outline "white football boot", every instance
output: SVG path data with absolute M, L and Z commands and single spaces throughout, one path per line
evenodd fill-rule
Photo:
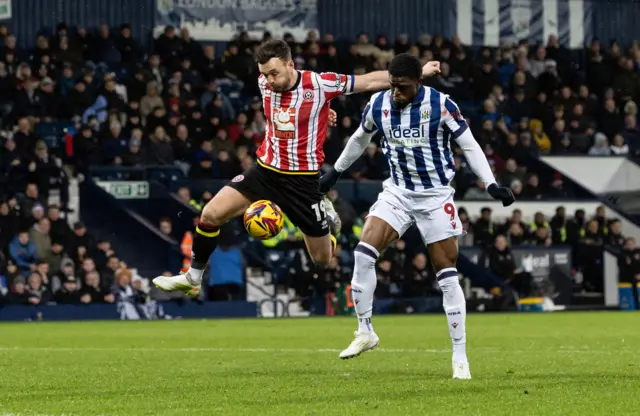
M 324 199 L 324 204 L 330 230 L 331 234 L 335 236 L 338 236 L 340 232 L 342 224 L 339 216 L 332 203 L 329 198 L 325 196 Z
M 453 379 L 471 379 L 470 369 L 469 366 L 468 362 L 464 363 L 458 363 L 454 362 L 452 363 L 453 373 Z
M 360 332 L 356 331 L 354 334 L 355 338 L 348 347 L 339 354 L 339 358 L 344 359 L 354 358 L 359 356 L 364 352 L 369 351 L 375 348 L 379 345 L 379 337 L 373 332 Z
M 200 291 L 200 283 L 195 284 L 188 271 L 187 273 L 177 275 L 168 277 L 163 276 L 159 276 L 153 279 L 153 283 L 156 287 L 165 292 L 171 292 L 178 291 L 190 296 L 197 296 Z

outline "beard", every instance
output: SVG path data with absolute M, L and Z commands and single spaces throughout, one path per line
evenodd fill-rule
M 274 84 L 269 84 L 270 89 L 274 92 L 279 93 L 285 92 L 286 91 L 290 88 L 294 74 L 297 76 L 297 72 L 293 74 L 288 74 L 286 78 L 282 83 Z

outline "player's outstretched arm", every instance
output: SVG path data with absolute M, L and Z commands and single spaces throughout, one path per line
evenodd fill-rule
M 388 71 L 376 71 L 366 74 L 353 76 L 353 88 L 350 90 L 354 93 L 367 92 L 374 92 L 384 90 L 390 88 L 389 77 Z M 423 66 L 423 77 L 429 77 L 440 73 L 440 62 L 436 61 L 431 61 Z
M 455 140 L 463 151 L 466 159 L 474 173 L 484 182 L 488 192 L 493 198 L 501 201 L 505 207 L 515 203 L 515 197 L 509 187 L 502 187 L 498 186 L 490 166 L 482 149 L 473 136 L 468 128 Z

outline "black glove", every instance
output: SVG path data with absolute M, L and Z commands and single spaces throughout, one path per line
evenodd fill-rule
M 331 170 L 320 177 L 319 182 L 319 189 L 322 194 L 326 194 L 337 182 L 340 178 L 342 174 L 333 168 Z
M 500 187 L 494 183 L 488 186 L 488 192 L 492 198 L 502 201 L 503 206 L 505 207 L 509 206 L 515 202 L 515 197 L 512 191 L 509 187 Z

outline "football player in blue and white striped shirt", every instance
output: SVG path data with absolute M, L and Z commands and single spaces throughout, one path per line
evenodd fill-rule
M 352 283 L 352 295 L 359 322 L 354 341 L 339 356 L 344 359 L 359 356 L 362 352 L 375 348 L 380 341 L 371 324 L 373 299 L 376 283 L 375 265 L 379 255 L 388 245 L 402 236 L 411 225 L 416 224 L 426 245 L 440 287 L 443 293 L 443 303 L 453 344 L 453 377 L 459 379 L 471 378 L 466 352 L 466 335 L 465 330 L 466 304 L 456 268 L 458 251 L 457 236 L 464 234 L 453 199 L 455 190 L 450 184 L 456 172 L 449 140 L 454 139 L 460 147 L 473 171 L 485 184 L 490 195 L 507 206 L 516 201 L 510 189 L 498 186 L 483 152 L 470 131 L 457 106 L 448 96 L 421 84 L 421 65 L 417 58 L 407 54 L 399 54 L 393 59 L 389 68 L 391 89 L 374 95 L 366 107 L 359 127 L 350 139 L 333 169 L 319 180 L 321 191 L 326 192 L 336 183 L 340 176 L 363 152 L 376 132 L 382 133 L 381 147 L 389 163 L 391 177 L 385 181 L 377 201 L 372 207 L 365 223 L 360 242 L 355 249 L 355 265 Z

